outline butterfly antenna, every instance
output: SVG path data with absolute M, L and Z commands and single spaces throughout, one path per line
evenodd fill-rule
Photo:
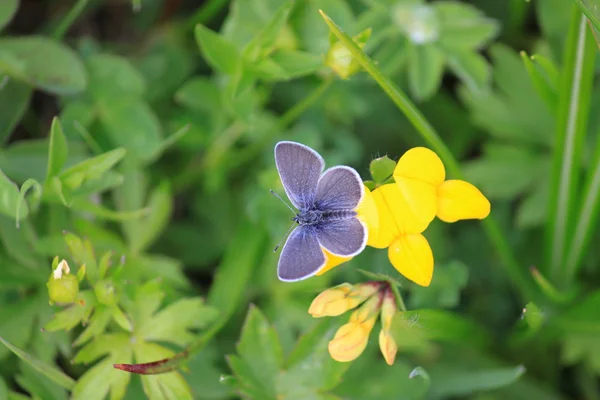
M 273 252 L 276 252 L 278 249 L 283 243 L 287 238 L 291 232 L 295 227 L 296 224 L 294 223 L 288 230 L 284 237 L 282 239 L 277 245 L 274 249 Z
M 297 212 L 284 200 L 281 196 L 271 189 L 269 189 L 271 194 L 272 194 L 282 202 L 295 214 L 297 214 Z

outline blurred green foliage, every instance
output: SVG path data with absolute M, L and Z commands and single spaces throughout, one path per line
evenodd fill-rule
M 596 0 L 483 1 L 359 0 L 56 1 L 2 0 L 0 8 L 0 399 L 310 399 L 599 399 L 600 351 L 600 305 L 597 221 L 600 204 L 600 98 L 598 50 L 600 2 Z M 328 165 L 352 164 L 371 188 L 390 182 L 395 160 L 412 146 L 425 145 L 409 115 L 404 116 L 323 20 L 321 9 L 375 61 L 374 68 L 409 95 L 459 163 L 460 169 L 492 202 L 492 216 L 501 228 L 486 239 L 478 222 L 432 223 L 425 234 L 437 259 L 433 281 L 427 289 L 408 282 L 391 267 L 385 251 L 370 249 L 325 275 L 296 283 L 281 283 L 276 278 L 277 255 L 271 251 L 288 229 L 289 211 L 267 192 L 282 189 L 273 161 L 273 145 L 280 139 L 299 141 L 320 151 Z M 313 297 L 334 284 L 367 280 L 358 268 L 398 278 L 408 310 L 395 319 L 392 331 L 400 350 L 394 366 L 386 366 L 373 335 L 364 354 L 350 364 L 331 360 L 326 346 L 343 319 L 314 320 L 307 311 Z M 136 375 L 113 368 L 113 364 L 145 363 L 172 357 L 166 374 Z M 527 293 L 510 269 L 516 266 L 538 291 Z M 53 272 L 63 258 L 71 270 L 57 279 Z M 564 255 L 553 258 L 553 243 L 559 243 Z

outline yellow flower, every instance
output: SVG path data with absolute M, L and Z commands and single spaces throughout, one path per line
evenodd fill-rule
M 328 348 L 330 354 L 333 359 L 340 362 L 348 362 L 353 360 L 360 356 L 366 347 L 369 335 L 375 323 L 378 316 L 381 303 L 381 294 L 373 296 L 357 310 L 353 312 L 348 323 L 339 328 L 334 337 L 329 343 Z
M 379 336 L 379 345 L 382 353 L 388 365 L 393 365 L 398 348 L 396 343 L 390 332 L 393 318 L 397 310 L 396 300 L 392 291 L 389 287 L 385 290 L 381 311 L 381 330 Z
M 316 318 L 328 316 L 337 316 L 342 314 L 347 311 L 355 308 L 377 292 L 382 285 L 378 282 L 366 282 L 354 286 L 348 283 L 344 283 L 326 290 L 317 296 L 313 301 L 308 311 L 312 316 Z
M 376 234 L 369 236 L 368 244 L 377 248 L 387 248 L 390 261 L 395 268 L 408 279 L 422 286 L 429 286 L 433 275 L 434 263 L 432 251 L 426 239 L 422 233 L 436 216 L 445 222 L 454 222 L 461 219 L 484 218 L 490 213 L 490 203 L 477 188 L 466 182 L 458 180 L 445 181 L 445 169 L 439 157 L 431 150 L 418 146 L 406 152 L 400 159 L 393 173 L 395 183 L 384 185 L 373 191 L 372 195 L 377 207 L 379 222 L 379 228 Z
M 377 207 L 373 198 L 371 191 L 364 185 L 364 195 L 356 210 L 358 217 L 367 227 L 369 237 L 376 235 L 379 229 L 379 220 Z M 326 258 L 326 264 L 317 272 L 317 276 L 321 275 L 335 267 L 345 262 L 349 261 L 352 257 L 341 257 L 333 254 L 322 248 Z
M 444 222 L 453 222 L 466 219 L 483 219 L 490 214 L 490 203 L 480 191 L 470 183 L 460 180 L 446 180 L 445 169 L 441 160 L 433 151 L 423 147 L 417 147 L 407 151 L 399 160 L 393 172 L 395 183 L 386 184 L 379 187 L 372 192 L 365 186 L 365 195 L 356 209 L 359 219 L 368 227 L 368 238 L 367 245 L 382 249 L 387 248 L 389 260 L 396 269 L 408 279 L 422 286 L 429 286 L 433 276 L 434 260 L 432 251 L 427 240 L 422 234 L 436 216 Z M 351 259 L 351 257 L 341 257 L 334 255 L 323 249 L 327 262 L 316 275 L 321 275 L 333 268 Z

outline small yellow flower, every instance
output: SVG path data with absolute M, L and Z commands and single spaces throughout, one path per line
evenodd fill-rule
M 308 311 L 312 316 L 316 318 L 328 316 L 337 316 L 342 314 L 347 311 L 355 308 L 377 292 L 382 285 L 378 282 L 366 282 L 354 286 L 348 283 L 344 283 L 326 290 L 317 296 L 313 301 Z
M 377 319 L 381 305 L 381 294 L 373 296 L 358 309 L 353 312 L 348 323 L 339 328 L 334 337 L 329 343 L 328 348 L 330 354 L 333 359 L 340 362 L 349 362 L 359 357 L 367 346 L 369 335 Z
M 381 309 L 381 330 L 379 336 L 379 345 L 382 353 L 388 365 L 393 365 L 398 348 L 396 343 L 390 332 L 393 318 L 397 311 L 396 299 L 391 289 L 388 287 L 385 292 Z

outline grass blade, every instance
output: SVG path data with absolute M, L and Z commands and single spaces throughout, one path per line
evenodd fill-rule
M 435 130 L 417 108 L 408 98 L 379 68 L 350 37 L 337 26 L 324 12 L 320 11 L 323 18 L 333 33 L 348 49 L 355 58 L 379 85 L 413 125 L 424 139 L 441 158 L 449 172 L 456 178 L 463 178 L 458 162 Z M 485 231 L 491 243 L 495 246 L 508 275 L 520 291 L 521 295 L 529 300 L 539 296 L 539 291 L 526 269 L 521 267 L 517 261 L 506 239 L 495 220 L 490 216 L 482 221 Z
M 27 353 L 7 342 L 4 338 L 0 337 L 0 342 L 6 346 L 10 350 L 21 359 L 43 375 L 47 377 L 62 387 L 69 390 L 74 386 L 75 382 L 73 379 L 59 370 L 36 359 Z
M 573 212 L 576 208 L 576 197 L 578 190 L 578 177 L 581 165 L 581 155 L 586 134 L 592 88 L 596 47 L 585 17 L 574 5 L 562 74 L 560 78 L 559 99 L 556 123 L 555 150 L 553 162 L 552 185 L 549 207 L 549 221 L 546 233 L 547 245 L 546 264 L 550 269 L 550 275 L 556 283 L 564 281 L 567 274 L 564 266 L 565 254 L 567 253 L 566 238 L 571 237 L 573 233 Z

